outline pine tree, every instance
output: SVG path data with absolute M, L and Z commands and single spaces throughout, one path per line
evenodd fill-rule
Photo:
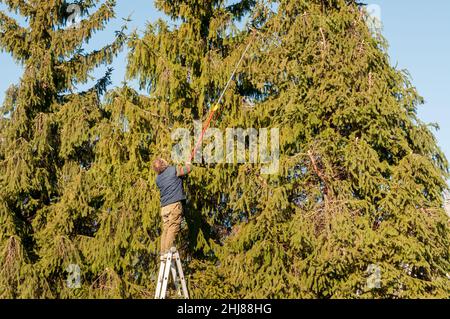
M 178 127 L 192 127 L 193 119 L 199 119 L 216 97 L 213 87 L 221 87 L 237 57 L 238 49 L 228 63 L 229 68 L 223 71 L 223 79 L 209 79 L 214 70 L 204 74 L 205 56 L 212 48 L 226 40 L 216 37 L 210 29 L 213 23 L 220 29 L 226 28 L 228 19 L 236 19 L 249 11 L 254 2 L 244 1 L 239 5 L 226 8 L 219 0 L 214 2 L 178 3 L 179 10 L 193 12 L 184 14 L 199 17 L 190 23 L 183 24 L 179 29 L 173 29 L 165 22 L 161 20 L 149 25 L 143 38 L 139 38 L 136 33 L 131 37 L 130 50 L 129 76 L 138 78 L 142 86 L 150 88 L 150 96 L 142 96 L 126 85 L 108 93 L 104 108 L 109 120 L 98 124 L 94 129 L 100 137 L 95 149 L 95 160 L 89 171 L 94 180 L 87 193 L 102 199 L 98 211 L 98 227 L 91 238 L 85 238 L 84 255 L 92 278 L 94 290 L 89 291 L 89 296 L 102 297 L 121 297 L 146 298 L 154 295 L 159 261 L 159 239 L 161 226 L 159 192 L 155 184 L 155 175 L 151 168 L 152 159 L 160 155 L 170 159 L 172 147 L 171 133 Z M 207 241 L 211 234 L 212 220 L 209 224 L 200 214 L 189 212 L 204 211 L 204 218 L 216 204 L 215 198 L 205 202 L 210 195 L 199 187 L 201 179 L 188 188 L 201 194 L 189 204 L 183 234 L 177 244 L 183 254 L 186 268 L 196 255 L 203 257 L 209 250 Z M 161 0 L 155 4 L 171 17 L 175 17 L 177 8 Z M 232 52 L 238 42 L 231 39 L 222 49 Z M 216 56 L 215 60 L 220 62 L 223 56 Z M 210 38 L 218 44 L 208 44 Z M 220 218 L 217 224 L 223 224 Z
M 161 21 L 148 27 L 145 36 L 132 40 L 128 74 L 150 90 L 148 103 L 132 105 L 147 109 L 152 129 L 149 155 L 168 154 L 172 145 L 169 134 L 176 128 L 190 126 L 194 119 L 203 119 L 218 97 L 247 42 L 253 43 L 245 63 L 226 94 L 216 126 L 223 130 L 228 127 L 280 128 L 280 170 L 278 175 L 262 176 L 258 166 L 221 164 L 197 167 L 190 179 L 186 218 L 188 229 L 183 238 L 189 261 L 191 295 L 200 298 L 232 297 L 237 298 L 393 298 L 446 297 L 449 292 L 449 230 L 441 195 L 446 186 L 448 164 L 428 126 L 417 117 L 416 110 L 423 101 L 410 82 L 408 74 L 390 66 L 385 39 L 370 32 L 359 4 L 344 0 L 312 1 L 278 1 L 275 10 L 257 6 L 253 2 L 243 1 L 227 8 L 222 2 L 174 1 L 157 1 L 157 6 L 178 23 L 171 27 Z M 236 22 L 251 11 L 259 30 L 256 36 L 250 29 L 238 29 Z M 252 101 L 253 109 L 245 108 L 242 99 Z M 139 125 L 135 115 L 132 126 Z
M 121 48 L 126 38 L 122 31 L 118 32 L 115 41 L 100 50 L 86 53 L 83 47 L 97 31 L 103 30 L 114 15 L 115 0 L 108 0 L 99 6 L 97 0 L 76 2 L 85 19 L 76 25 L 70 25 L 73 11 L 66 1 L 45 1 L 1 0 L 8 10 L 0 13 L 0 49 L 12 55 L 17 63 L 23 66 L 24 72 L 19 84 L 11 87 L 8 91 L 1 111 L 0 130 L 0 298 L 42 298 L 73 297 L 76 290 L 70 289 L 66 286 L 67 268 L 71 264 L 82 264 L 81 239 L 95 229 L 95 199 L 87 199 L 83 191 L 89 179 L 88 172 L 95 155 L 93 151 L 97 137 L 92 130 L 95 123 L 101 121 L 104 117 L 100 102 L 101 95 L 105 93 L 111 73 L 111 69 L 89 90 L 81 92 L 76 87 L 89 82 L 91 71 L 101 65 L 108 65 Z M 7 13 L 18 13 L 26 25 L 19 23 Z

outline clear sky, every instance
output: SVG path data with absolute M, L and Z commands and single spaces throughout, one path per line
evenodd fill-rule
M 450 160 L 450 0 L 366 0 L 370 4 L 375 4 L 379 6 L 383 25 L 383 33 L 390 45 L 389 53 L 391 58 L 391 64 L 400 69 L 407 69 L 411 74 L 413 84 L 417 87 L 420 94 L 425 98 L 426 104 L 419 109 L 419 117 L 426 122 L 439 123 L 440 131 L 435 132 L 440 146 Z M 118 0 L 117 11 L 117 18 L 108 25 L 107 30 L 95 35 L 88 47 L 92 49 L 100 47 L 112 41 L 115 30 L 119 30 L 123 22 L 121 18 L 128 17 L 131 13 L 133 21 L 129 25 L 129 29 L 145 30 L 146 22 L 152 22 L 163 15 L 156 11 L 151 0 Z M 21 75 L 21 68 L 14 64 L 13 60 L 5 53 L 0 53 L 0 104 L 3 100 L 4 92 L 11 83 L 17 83 Z M 124 78 L 126 62 L 126 52 L 124 52 L 114 61 L 113 85 L 120 85 Z M 105 69 L 99 68 L 93 76 L 100 76 Z M 0 4 L 0 9 L 5 8 Z
M 424 98 L 426 103 L 420 108 L 418 113 L 420 118 L 427 123 L 431 122 L 439 124 L 440 128 L 435 134 L 441 147 L 450 161 L 450 1 L 446 0 L 368 0 L 372 3 L 378 4 L 381 10 L 381 19 L 384 26 L 383 33 L 390 45 L 389 53 L 391 58 L 391 63 L 401 69 L 407 69 L 411 75 L 413 83 Z

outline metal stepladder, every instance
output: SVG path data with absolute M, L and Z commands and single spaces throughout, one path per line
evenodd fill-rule
M 178 250 L 174 247 L 172 247 L 167 254 L 161 257 L 161 261 L 158 278 L 157 286 L 155 294 L 155 299 L 165 299 L 166 295 L 169 278 L 171 273 L 174 283 L 179 295 L 181 296 L 181 292 L 177 282 L 177 277 L 179 277 L 184 298 L 189 300 L 189 297 L 185 279 Z

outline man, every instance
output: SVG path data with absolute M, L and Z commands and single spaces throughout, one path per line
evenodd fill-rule
M 169 166 L 167 162 L 161 158 L 157 158 L 153 163 L 153 169 L 157 174 L 156 183 L 160 191 L 160 202 L 162 219 L 163 223 L 162 227 L 161 246 L 161 256 L 164 256 L 174 244 L 176 237 L 180 231 L 183 211 L 183 206 L 182 202 L 186 200 L 185 193 L 183 187 L 183 182 L 182 178 L 188 175 L 191 171 L 191 164 L 186 162 L 186 165 Z

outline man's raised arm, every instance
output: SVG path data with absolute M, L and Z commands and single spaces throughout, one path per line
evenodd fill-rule
M 192 168 L 192 164 L 188 162 L 184 165 L 180 165 L 182 164 L 176 166 L 176 172 L 178 177 L 182 177 L 187 175 L 191 172 Z

